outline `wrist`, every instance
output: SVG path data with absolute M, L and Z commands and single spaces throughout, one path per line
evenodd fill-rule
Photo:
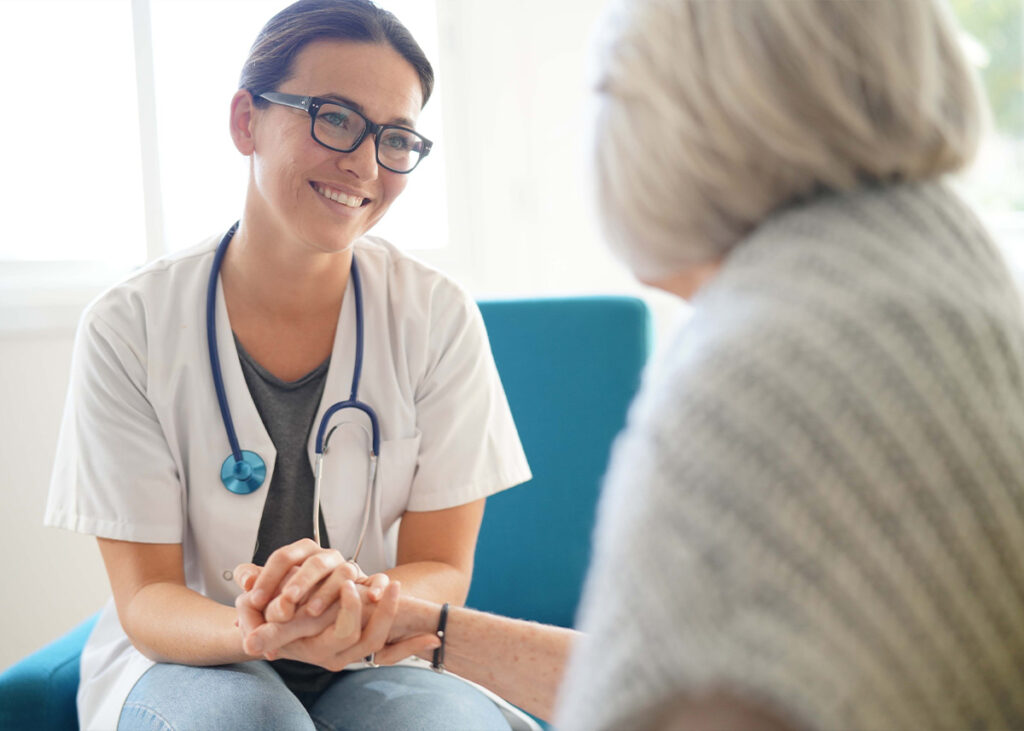
M 445 654 L 447 627 L 447 622 L 450 604 L 446 601 L 441 607 L 439 614 L 439 618 L 437 627 L 435 631 L 440 643 L 438 647 L 433 651 L 432 662 L 432 668 L 438 672 L 444 672 L 445 668 L 444 662 Z
M 425 634 L 430 634 L 435 632 L 440 609 L 440 605 L 430 601 L 403 594 L 399 599 L 399 603 L 395 619 L 392 625 L 389 641 L 414 635 Z

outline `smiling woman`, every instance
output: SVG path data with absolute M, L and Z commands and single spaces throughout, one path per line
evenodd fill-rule
M 113 595 L 83 651 L 79 712 L 84 728 L 147 728 L 155 715 L 178 727 L 311 729 L 314 716 L 338 728 L 365 728 L 370 715 L 383 728 L 509 728 L 520 716 L 461 681 L 412 664 L 379 669 L 372 659 L 385 640 L 373 632 L 373 616 L 393 610 L 399 582 L 403 592 L 439 602 L 464 602 L 485 497 L 530 478 L 475 304 L 450 279 L 367 232 L 388 213 L 431 144 L 416 128 L 433 86 L 433 69 L 398 18 L 365 0 L 300 0 L 274 16 L 259 34 L 229 104 L 231 139 L 248 166 L 239 223 L 182 252 L 160 258 L 95 300 L 82 316 L 48 507 L 46 524 L 97 536 Z M 340 601 L 358 592 L 374 604 L 366 629 L 333 627 Z M 294 641 L 265 654 L 251 636 L 267 623 L 289 628 Z M 265 567 L 256 583 L 241 594 L 232 580 L 232 567 L 251 562 Z M 321 462 L 321 434 L 328 423 L 334 427 L 330 465 Z M 409 651 L 424 650 L 435 639 L 415 639 Z M 370 688 L 392 687 L 386 703 Z
M 355 145 L 342 157 L 315 135 L 320 123 L 310 128 L 307 115 L 287 106 L 267 103 L 266 92 L 302 98 L 304 94 L 350 100 L 381 124 L 414 123 L 432 84 L 432 74 L 421 77 L 410 63 L 389 45 L 375 43 L 319 41 L 308 44 L 295 56 L 287 77 L 275 84 L 269 79 L 250 80 L 243 73 L 242 86 L 232 102 L 232 133 L 236 147 L 246 155 L 265 148 L 267 152 L 254 167 L 253 184 L 246 202 L 246 213 L 270 239 L 281 238 L 276 230 L 286 225 L 296 231 L 306 245 L 324 252 L 350 247 L 357 238 L 371 229 L 383 216 L 405 188 L 409 177 L 381 167 L 378 159 L 381 131 L 371 137 L 373 144 Z M 343 88 L 339 86 L 337 69 L 346 69 Z M 241 244 L 247 233 L 244 228 L 239 232 Z
M 178 0 L 150 0 L 153 17 L 153 54 L 158 111 L 158 148 L 162 202 L 165 220 L 166 250 L 177 250 L 190 245 L 213 228 L 223 226 L 223 207 L 241 205 L 240 187 L 219 185 L 220 180 L 242 179 L 236 157 L 223 144 L 225 127 L 222 101 L 238 81 L 237 59 L 245 55 L 263 20 L 287 6 L 287 0 L 252 0 L 244 4 L 245 12 L 239 13 L 239 3 L 223 0 L 201 4 L 205 22 L 196 24 L 197 4 Z M 448 245 L 448 221 L 444 154 L 436 154 L 409 180 L 409 194 L 396 203 L 398 215 L 386 218 L 374 232 L 408 249 L 440 248 Z M 433 0 L 392 0 L 376 3 L 398 15 L 415 36 L 429 58 L 437 58 L 437 31 Z M 444 149 L 440 99 L 433 93 L 431 103 L 423 109 L 417 127 Z M 219 174 L 199 179 L 194 172 L 199 164 L 212 166 Z M 254 77 L 243 84 L 264 91 L 279 90 Z M 203 54 L 192 54 L 190 49 L 203 47 Z

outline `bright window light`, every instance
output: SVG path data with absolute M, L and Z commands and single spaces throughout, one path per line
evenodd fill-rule
M 1024 0 L 952 0 L 951 4 L 963 28 L 963 44 L 968 59 L 976 68 L 991 108 L 991 125 L 979 150 L 976 162 L 962 179 L 963 192 L 977 207 L 982 217 L 986 219 L 1020 281 L 1024 286 Z
M 0 66 L 5 67 L 3 112 L 0 128 L 4 141 L 4 156 L 0 171 L 0 197 L 4 202 L 4 235 L 0 237 L 0 262 L 99 262 L 128 265 L 141 262 L 146 250 L 131 0 L 6 0 L 0 3 L 0 26 L 6 29 L 0 48 Z
M 972 195 L 983 209 L 994 214 L 1024 211 L 1024 0 L 952 0 L 952 5 L 964 30 L 963 45 L 969 61 L 976 67 L 991 108 L 992 123 L 978 157 L 978 161 L 967 180 Z

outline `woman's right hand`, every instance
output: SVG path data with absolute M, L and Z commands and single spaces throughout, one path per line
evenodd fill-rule
M 265 604 L 266 608 L 262 612 L 254 598 L 254 588 L 265 568 L 247 562 L 236 567 L 233 573 L 235 581 L 244 592 L 236 597 L 235 605 L 238 615 L 236 623 L 243 637 L 243 649 L 252 656 L 266 655 L 299 638 L 315 636 L 334 623 L 339 613 L 342 586 L 347 582 L 351 584 L 351 567 L 340 566 L 321 582 L 314 592 L 306 592 L 311 601 L 296 606 L 280 594 Z M 375 601 L 376 593 L 370 597 L 369 579 L 360 570 L 361 582 L 357 591 L 359 605 Z M 288 587 L 300 571 L 299 567 L 293 566 L 284 577 L 283 586 Z M 387 584 L 387 576 L 376 580 L 374 588 Z
M 374 653 L 376 664 L 389 665 L 411 655 L 434 649 L 440 643 L 434 634 L 406 637 L 392 644 L 386 644 L 397 612 L 400 585 L 396 582 L 389 586 L 387 576 L 382 574 L 364 578 L 364 584 L 356 584 L 350 580 L 343 581 L 327 610 L 314 616 L 304 604 L 286 622 L 266 621 L 263 616 L 246 598 L 264 568 L 252 564 L 243 564 L 235 569 L 235 580 L 245 592 L 236 599 L 245 650 L 250 654 L 272 660 L 284 657 L 311 663 L 328 669 L 339 668 Z
M 312 616 L 318 616 L 337 599 L 343 581 L 363 582 L 367 577 L 355 563 L 347 561 L 337 550 L 323 548 L 310 539 L 301 539 L 274 551 L 247 591 L 246 605 L 250 610 L 260 612 L 267 622 L 286 622 L 291 620 L 300 605 L 305 605 Z M 379 597 L 385 583 L 379 580 L 370 583 L 371 595 Z

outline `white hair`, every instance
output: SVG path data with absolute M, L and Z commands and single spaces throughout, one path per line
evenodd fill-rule
M 655 281 L 723 255 L 775 209 L 823 190 L 844 191 L 866 184 L 931 179 L 965 166 L 974 155 L 984 118 L 979 88 L 959 46 L 955 25 L 940 0 L 621 0 L 608 14 L 600 56 L 593 156 L 598 197 L 609 242 L 642 280 Z

